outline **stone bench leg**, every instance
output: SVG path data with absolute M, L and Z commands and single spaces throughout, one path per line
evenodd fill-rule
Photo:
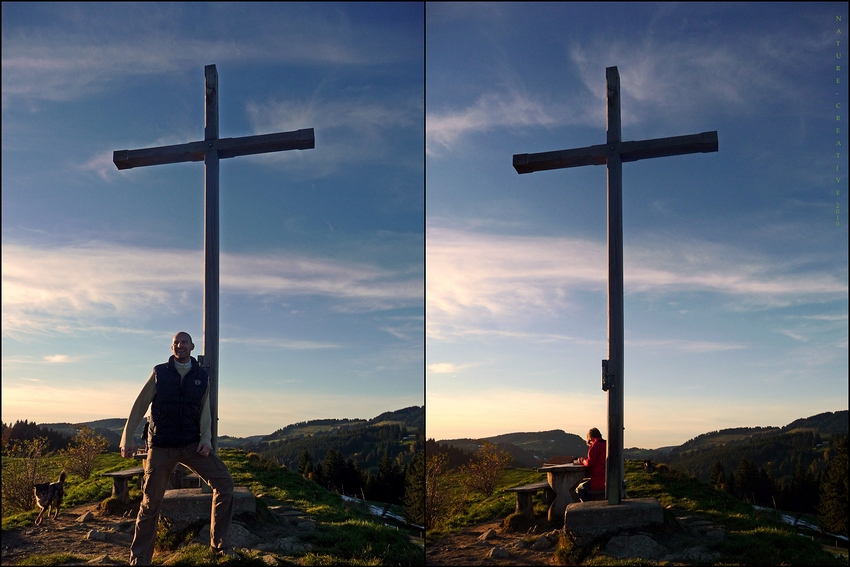
M 115 477 L 113 480 L 113 485 L 112 496 L 118 498 L 122 503 L 127 504 L 129 503 L 129 487 L 127 478 Z
M 527 519 L 532 520 L 533 516 L 532 493 L 528 492 L 517 492 L 516 513 L 521 515 Z

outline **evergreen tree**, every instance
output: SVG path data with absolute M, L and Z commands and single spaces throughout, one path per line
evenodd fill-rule
M 754 496 L 759 478 L 759 473 L 754 463 L 750 459 L 743 458 L 740 462 L 735 474 L 739 497 L 744 500 L 749 501 L 754 501 Z
M 727 492 L 733 495 L 737 495 L 737 484 L 734 472 L 730 472 L 726 482 L 725 488 Z
M 326 486 L 331 489 L 339 491 L 344 484 L 345 476 L 345 461 L 341 452 L 335 449 L 329 449 L 326 455 L 323 465 L 323 479 Z
M 821 479 L 818 509 L 818 521 L 822 529 L 830 533 L 848 536 L 848 516 L 847 511 L 850 507 L 848 496 L 850 492 L 850 472 L 848 468 L 848 436 L 844 435 L 834 439 L 828 452 L 828 460 L 826 468 Z
M 774 495 L 776 492 L 776 488 L 774 480 L 768 472 L 763 468 L 759 470 L 757 483 L 755 490 L 755 496 L 756 504 L 764 506 L 770 506 L 774 500 Z
M 810 512 L 814 512 L 818 499 L 818 487 L 817 480 L 813 478 L 809 472 L 808 468 L 803 465 L 801 460 L 798 459 L 795 466 L 794 474 L 791 481 L 791 501 L 793 510 L 799 514 Z
M 301 475 L 305 477 L 309 477 L 309 473 L 313 471 L 313 466 L 312 459 L 308 451 L 305 450 L 299 459 L 298 466 L 298 470 Z
M 405 480 L 405 493 L 403 501 L 405 508 L 404 514 L 405 520 L 409 523 L 417 525 L 424 526 L 425 522 L 425 454 L 424 450 L 420 450 L 416 454 L 413 460 L 406 471 Z
M 712 467 L 710 478 L 710 483 L 714 486 L 720 488 L 726 480 L 724 469 L 721 461 L 717 460 Z

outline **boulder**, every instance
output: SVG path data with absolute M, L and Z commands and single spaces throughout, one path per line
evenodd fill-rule
M 481 541 L 485 541 L 496 538 L 498 534 L 495 530 L 491 529 L 489 529 L 480 536 L 479 536 L 478 540 Z

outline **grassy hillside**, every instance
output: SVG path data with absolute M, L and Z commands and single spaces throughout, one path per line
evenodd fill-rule
M 690 476 L 673 471 L 649 473 L 644 472 L 641 463 L 628 461 L 626 465 L 626 477 L 628 484 L 628 497 L 655 497 L 666 508 L 675 508 L 705 518 L 726 528 L 726 537 L 722 542 L 711 544 L 711 548 L 721 554 L 716 564 L 757 565 L 846 565 L 846 559 L 839 561 L 822 549 L 821 543 L 832 544 L 832 540 L 819 542 L 816 534 L 806 532 L 802 538 L 791 528 L 744 503 Z M 514 493 L 504 491 L 513 486 L 544 480 L 544 475 L 531 470 L 513 469 L 501 472 L 497 488 L 491 497 L 467 493 L 456 487 L 453 497 L 459 508 L 435 529 L 427 533 L 428 541 L 433 543 L 448 534 L 473 525 L 504 518 L 513 512 L 516 500 Z M 599 556 L 598 549 L 581 552 L 581 564 L 605 565 L 630 564 L 634 562 L 616 560 Z M 541 501 L 539 492 L 534 499 L 535 517 L 544 522 L 547 508 Z M 450 486 L 462 487 L 461 472 L 449 473 Z M 676 521 L 669 511 L 665 513 L 665 529 L 671 530 Z
M 309 565 L 424 565 L 424 553 L 422 547 L 411 541 L 406 532 L 385 525 L 382 520 L 344 502 L 342 498 L 293 472 L 263 459 L 258 455 L 222 448 L 220 455 L 232 474 L 237 485 L 246 486 L 256 495 L 261 495 L 304 512 L 316 520 L 318 529 L 308 538 L 314 547 L 312 551 L 298 558 L 298 564 Z M 112 480 L 99 477 L 103 473 L 127 468 L 131 463 L 113 452 L 98 456 L 96 469 L 88 481 L 70 474 L 66 482 L 66 495 L 63 510 L 82 504 L 102 501 L 111 495 Z M 193 544 L 176 550 L 167 560 L 168 564 L 205 565 L 217 560 L 208 553 L 207 546 Z M 3 538 L 8 530 L 31 527 L 38 511 L 31 511 L 2 517 Z M 258 552 L 248 552 L 245 564 L 263 565 Z M 57 475 L 60 465 L 57 458 L 48 458 L 48 467 L 53 466 Z M 281 556 L 276 558 L 284 564 L 292 564 L 293 556 Z M 264 504 L 258 499 L 258 522 L 262 520 Z M 130 497 L 135 500 L 142 496 L 137 488 L 131 488 Z M 36 557 L 31 564 L 54 564 L 48 561 L 39 563 Z M 3 467 L 11 461 L 4 457 Z M 72 561 L 66 557 L 63 562 Z

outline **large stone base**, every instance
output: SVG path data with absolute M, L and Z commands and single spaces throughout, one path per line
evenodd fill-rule
M 607 501 L 596 501 L 573 503 L 566 508 L 565 517 L 565 526 L 568 531 L 572 531 L 581 539 L 586 541 L 606 534 L 663 524 L 663 510 L 659 502 L 654 498 L 637 498 L 635 499 L 624 499 L 619 505 L 609 505 Z
M 212 507 L 212 493 L 202 493 L 201 488 L 172 489 L 165 492 L 162 504 L 160 515 L 179 522 L 194 521 L 200 519 L 210 520 Z M 233 494 L 234 502 L 234 516 L 244 512 L 256 513 L 256 499 L 247 487 L 236 486 Z

